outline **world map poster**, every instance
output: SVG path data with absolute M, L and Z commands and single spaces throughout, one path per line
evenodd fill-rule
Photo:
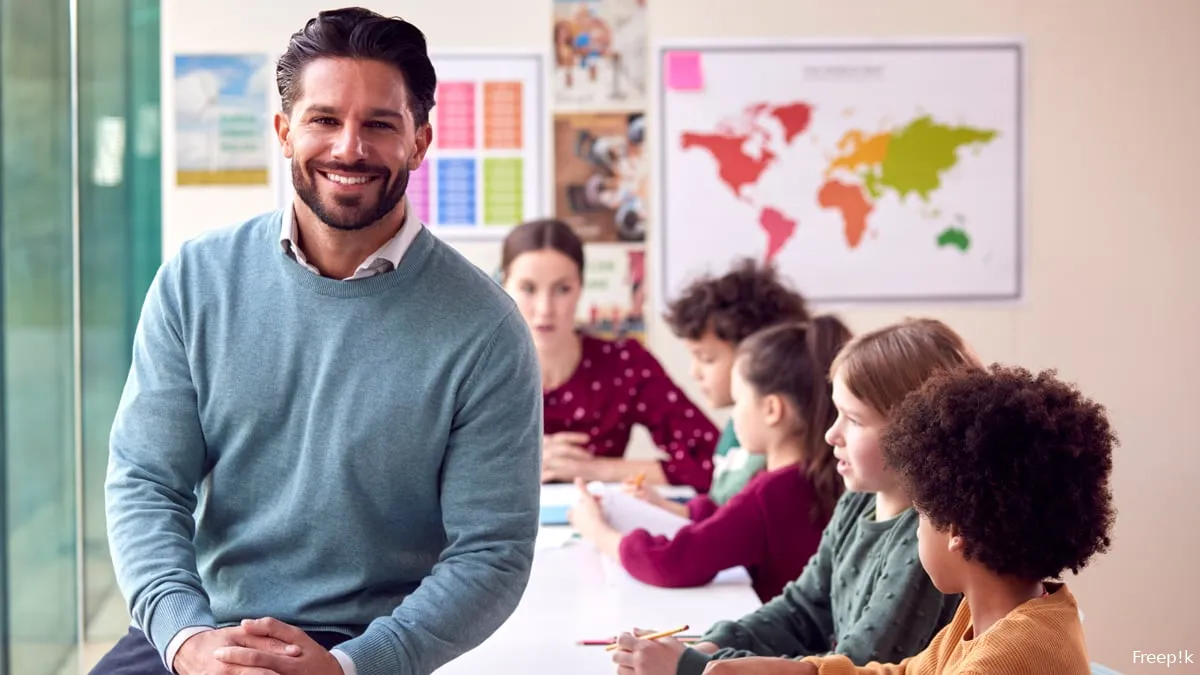
M 831 303 L 926 301 L 1020 300 L 1023 295 L 1023 49 L 1017 42 L 886 43 L 866 42 L 694 45 L 663 46 L 658 51 L 661 224 L 658 244 L 660 297 L 668 301 L 697 275 L 724 272 L 737 258 L 750 257 L 772 265 L 812 301 Z

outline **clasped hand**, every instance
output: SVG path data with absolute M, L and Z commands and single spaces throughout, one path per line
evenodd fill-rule
M 180 675 L 344 675 L 341 665 L 333 655 L 298 628 L 272 618 L 244 620 L 240 625 L 198 633 L 184 641 L 174 658 L 173 669 Z
M 557 481 L 571 481 L 578 477 L 590 480 L 589 468 L 596 459 L 584 446 L 589 440 L 588 435 L 576 432 L 561 432 L 545 436 L 543 442 L 543 452 L 541 480 L 543 483 Z

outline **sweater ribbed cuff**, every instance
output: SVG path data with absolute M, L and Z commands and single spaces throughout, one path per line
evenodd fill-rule
M 712 657 L 695 649 L 687 648 L 681 654 L 677 664 L 676 675 L 702 675 Z
M 743 648 L 743 644 L 740 625 L 735 621 L 724 620 L 714 623 L 701 637 L 701 641 L 714 643 L 723 648 L 731 647 L 738 648 Z
M 337 648 L 348 656 L 353 661 L 357 675 L 398 675 L 404 672 L 392 641 L 384 630 L 370 626 L 362 635 L 340 644 Z
M 172 638 L 181 630 L 188 627 L 201 626 L 216 628 L 217 624 L 207 601 L 204 597 L 192 592 L 182 591 L 173 591 L 159 599 L 149 619 L 149 626 L 143 628 L 166 666 L 166 652 Z

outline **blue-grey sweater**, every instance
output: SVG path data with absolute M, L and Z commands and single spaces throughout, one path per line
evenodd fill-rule
M 110 545 L 118 577 L 133 617 L 162 655 L 174 634 L 187 626 L 230 626 L 242 619 L 271 616 L 308 630 L 334 630 L 354 636 L 339 648 L 352 658 L 359 675 L 426 674 L 483 641 L 512 613 L 527 583 L 537 526 L 542 419 L 540 374 L 528 329 L 501 287 L 426 229 L 421 231 L 394 271 L 362 280 L 340 281 L 314 275 L 285 254 L 279 242 L 282 213 L 274 212 L 188 242 L 161 268 L 149 292 L 136 333 L 132 366 L 112 431 L 106 498 Z

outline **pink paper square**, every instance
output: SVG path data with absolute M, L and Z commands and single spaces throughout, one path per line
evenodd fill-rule
M 669 89 L 680 91 L 695 91 L 703 88 L 703 75 L 701 61 L 701 54 L 697 52 L 671 52 L 667 54 L 666 73 L 666 84 Z
M 410 173 L 406 194 L 410 204 L 422 223 L 429 224 L 429 184 L 428 167 L 430 162 L 427 158 L 416 170 Z

